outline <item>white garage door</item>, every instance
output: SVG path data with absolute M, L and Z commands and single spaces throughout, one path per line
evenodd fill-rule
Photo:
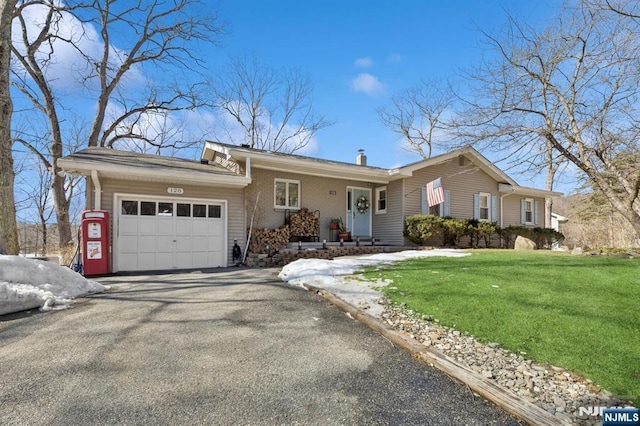
M 119 213 L 115 238 L 116 254 L 115 262 L 119 271 L 154 270 L 211 267 L 226 266 L 227 261 L 226 236 L 226 203 L 221 201 L 186 200 L 182 199 L 156 199 L 121 196 L 116 199 Z

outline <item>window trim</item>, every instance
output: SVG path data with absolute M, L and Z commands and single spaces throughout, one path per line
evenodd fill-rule
M 387 212 L 388 194 L 387 190 L 387 186 L 380 186 L 382 187 L 377 187 L 375 191 L 376 197 L 376 202 L 375 206 L 376 206 L 375 214 L 386 214 Z M 384 209 L 380 209 L 380 199 L 381 201 L 380 195 L 383 191 L 384 193 L 384 199 L 385 205 Z
M 283 209 L 300 210 L 301 200 L 301 185 L 300 180 L 286 179 L 278 178 L 274 178 L 274 196 L 273 201 L 274 205 L 274 209 Z M 288 206 L 289 198 L 289 184 L 296 184 L 298 188 L 297 206 Z M 285 196 L 285 201 L 286 205 L 277 205 L 277 183 L 286 183 Z
M 478 195 L 478 220 L 481 221 L 490 222 L 492 217 L 492 204 L 491 206 L 492 195 L 491 193 L 483 192 L 479 192 Z M 483 197 L 485 197 L 487 201 L 487 218 L 483 219 L 481 213 L 483 208 L 481 204 L 482 204 L 481 201 Z
M 525 198 L 523 199 L 524 213 L 523 211 L 524 223 L 526 225 L 534 225 L 535 223 L 535 200 L 532 198 Z M 530 213 L 530 217 L 531 219 L 529 222 L 527 219 L 527 213 Z M 530 210 L 525 209 L 527 208 L 527 203 L 530 203 Z

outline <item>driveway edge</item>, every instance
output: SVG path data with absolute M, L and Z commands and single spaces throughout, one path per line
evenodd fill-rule
M 438 351 L 424 346 L 414 340 L 390 327 L 386 324 L 362 310 L 351 305 L 338 297 L 334 294 L 323 289 L 310 285 L 304 285 L 309 290 L 315 292 L 339 308 L 384 337 L 393 344 L 401 348 L 420 361 L 436 368 L 456 380 L 467 385 L 469 389 L 493 403 L 508 413 L 532 425 L 553 426 L 560 424 L 568 424 L 539 407 L 521 398 L 472 370 L 450 358 Z

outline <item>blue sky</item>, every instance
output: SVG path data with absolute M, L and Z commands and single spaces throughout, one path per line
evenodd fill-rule
M 562 0 L 439 0 L 371 1 L 353 0 L 330 0 L 311 2 L 287 0 L 272 1 L 256 0 L 211 0 L 227 32 L 218 38 L 219 46 L 206 46 L 193 54 L 205 61 L 209 73 L 213 74 L 227 65 L 231 58 L 254 56 L 261 63 L 271 67 L 298 71 L 309 76 L 314 88 L 315 111 L 335 124 L 318 132 L 310 149 L 300 154 L 353 163 L 359 149 L 365 149 L 369 165 L 390 168 L 420 160 L 418 156 L 403 149 L 397 135 L 382 125 L 377 111 L 388 104 L 392 96 L 417 85 L 424 79 L 449 79 L 491 53 L 482 49 L 482 30 L 494 35 L 504 28 L 507 12 L 535 27 L 542 26 L 559 13 Z M 81 87 L 76 76 L 86 71 L 86 64 L 67 44 L 57 43 L 55 49 L 55 59 L 46 72 L 64 109 L 62 123 L 65 132 L 71 134 L 76 126 L 93 118 L 96 86 Z M 168 128 L 178 129 L 174 140 L 199 142 L 207 131 L 209 140 L 215 138 L 212 131 L 221 127 L 214 114 L 189 112 L 168 117 Z M 61 22 L 62 35 L 84 35 L 77 41 L 89 56 L 100 57 L 103 46 L 96 28 L 67 17 Z M 31 133 L 46 133 L 39 117 L 30 113 L 31 104 L 17 95 L 14 100 L 16 115 L 13 126 Z M 135 68 L 130 70 L 122 86 L 123 92 L 134 91 L 150 82 L 163 86 L 163 70 Z M 26 171 L 18 179 L 17 188 L 34 179 L 29 172 L 37 161 L 17 143 L 17 158 Z M 544 188 L 544 179 L 521 176 L 509 171 L 520 185 Z M 111 38 L 111 50 L 127 49 L 131 40 L 124 33 Z M 141 120 L 148 134 L 160 133 L 157 119 Z M 40 22 L 46 8 L 29 8 L 29 22 Z M 174 153 L 198 160 L 201 146 L 194 151 Z M 119 103 L 111 102 L 107 114 L 121 114 Z M 568 192 L 572 189 L 570 184 L 556 189 Z
M 503 28 L 507 11 L 535 26 L 542 25 L 559 12 L 561 0 L 526 1 L 466 0 L 416 1 L 340 1 L 334 0 L 318 2 L 229 0 L 219 3 L 219 16 L 227 25 L 228 34 L 222 38 L 222 47 L 213 49 L 207 54 L 209 63 L 214 67 L 220 66 L 231 56 L 253 54 L 263 63 L 277 67 L 294 68 L 309 74 L 314 87 L 314 101 L 317 111 L 336 123 L 318 133 L 316 150 L 305 154 L 342 161 L 354 161 L 358 149 L 365 148 L 370 166 L 391 167 L 418 160 L 417 156 L 402 149 L 396 136 L 381 124 L 376 111 L 387 104 L 391 96 L 420 83 L 421 79 L 445 79 L 455 76 L 458 71 L 474 64 L 487 54 L 481 49 L 482 30 L 494 34 Z M 534 183 L 513 175 L 522 185 L 530 185 Z

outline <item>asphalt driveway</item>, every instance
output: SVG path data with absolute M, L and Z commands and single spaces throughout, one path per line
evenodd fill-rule
M 211 425 L 241 424 L 270 425 L 291 424 L 400 425 L 464 425 L 517 424 L 512 418 L 437 371 L 418 362 L 363 325 L 346 317 L 340 310 L 315 294 L 280 283 L 275 269 L 230 269 L 217 271 L 101 278 L 99 282 L 113 286 L 109 292 L 79 300 L 74 309 L 45 313 L 22 313 L 0 317 L 0 425 L 141 424 L 147 425 L 202 424 Z

